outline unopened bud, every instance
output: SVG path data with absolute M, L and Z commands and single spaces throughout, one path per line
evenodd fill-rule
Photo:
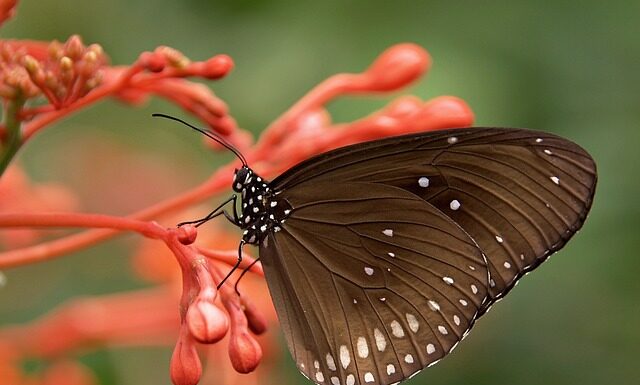
M 245 374 L 254 371 L 258 365 L 262 357 L 262 350 L 260 346 L 253 336 L 250 335 L 246 329 L 239 332 L 232 332 L 229 347 L 229 356 L 233 367 L 237 372 Z
M 225 336 L 229 326 L 228 316 L 211 301 L 198 298 L 195 302 L 190 305 L 186 315 L 186 322 L 193 337 L 200 342 L 209 344 L 217 342 Z
M 407 43 L 393 46 L 382 53 L 364 73 L 368 81 L 369 90 L 374 91 L 391 91 L 405 86 L 417 79 L 430 67 L 431 61 L 429 54 L 421 47 L 415 44 Z
M 184 325 L 181 330 L 179 339 L 174 349 L 170 365 L 170 373 L 171 379 L 174 385 L 197 385 L 202 374 L 202 366 L 194 343 Z

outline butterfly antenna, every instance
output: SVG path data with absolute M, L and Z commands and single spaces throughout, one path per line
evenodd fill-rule
M 160 117 L 179 122 L 197 131 L 211 139 L 215 141 L 229 150 L 242 162 L 244 166 L 247 166 L 247 162 L 244 156 L 240 152 L 240 151 L 221 137 L 216 134 L 212 132 L 206 131 L 191 124 L 179 118 L 164 114 L 160 113 L 153 113 L 152 116 L 155 117 Z

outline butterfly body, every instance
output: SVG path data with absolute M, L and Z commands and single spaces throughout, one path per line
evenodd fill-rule
M 561 247 L 582 226 L 592 202 L 596 181 L 595 163 L 583 149 L 569 141 L 550 134 L 521 129 L 467 128 L 394 137 L 340 148 L 302 162 L 268 183 L 246 166 L 236 172 L 233 189 L 242 195 L 242 211 L 237 223 L 244 231 L 243 242 L 257 245 L 268 284 L 287 343 L 301 373 L 320 385 L 393 384 L 404 380 L 447 355 L 468 333 L 477 319 L 509 291 L 524 274 L 534 269 Z
M 279 202 L 274 191 L 269 187 L 269 183 L 245 165 L 234 174 L 233 187 L 234 191 L 241 193 L 242 201 L 242 210 L 239 216 L 236 224 L 243 230 L 243 241 L 248 244 L 259 245 L 268 233 L 272 231 L 279 232 L 283 223 L 291 210 L 287 208 L 286 202 L 277 207 Z

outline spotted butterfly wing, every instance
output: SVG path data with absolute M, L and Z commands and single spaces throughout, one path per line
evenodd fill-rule
M 302 373 L 318 384 L 390 384 L 405 380 L 450 352 L 491 304 L 508 292 L 522 275 L 534 268 L 562 246 L 581 227 L 592 202 L 596 180 L 595 164 L 589 155 L 576 144 L 550 134 L 519 129 L 471 128 L 433 132 L 390 138 L 337 149 L 298 164 L 274 180 L 256 185 L 250 170 L 237 177 L 237 190 L 243 193 L 242 225 L 246 242 L 259 245 L 266 277 L 290 351 Z

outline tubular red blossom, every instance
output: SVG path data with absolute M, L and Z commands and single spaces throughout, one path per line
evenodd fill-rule
M 365 72 L 361 76 L 361 84 L 354 82 L 350 91 L 371 92 L 383 92 L 392 91 L 406 86 L 422 76 L 429 68 L 431 64 L 431 59 L 428 53 L 421 47 L 415 44 L 407 43 L 393 46 L 382 53 Z
M 232 328 L 229 345 L 229 355 L 233 368 L 240 373 L 249 373 L 255 370 L 262 358 L 262 351 L 261 347 L 254 337 L 253 337 L 245 330 L 240 330 L 237 328 Z
M 209 299 L 198 296 L 194 302 L 190 305 L 186 315 L 186 323 L 192 336 L 199 342 L 207 344 L 216 343 L 224 337 L 229 327 L 228 317 Z
M 15 8 L 18 2 L 17 0 L 0 0 L 0 25 L 1 25 L 6 21 L 12 18 L 15 14 Z
M 185 245 L 189 245 L 195 242 L 197 235 L 197 229 L 194 225 L 188 224 L 183 226 L 182 226 L 176 230 L 178 240 L 181 244 Z
M 196 348 L 194 341 L 191 335 L 183 323 L 181 328 L 179 337 L 172 356 L 170 366 L 170 376 L 174 385 L 197 385 L 202 374 L 202 366 Z

